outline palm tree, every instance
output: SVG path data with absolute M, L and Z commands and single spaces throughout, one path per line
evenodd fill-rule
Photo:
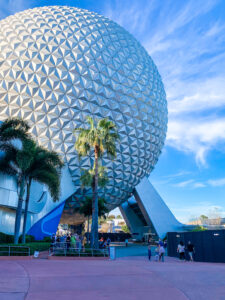
M 82 202 L 79 211 L 82 214 L 86 217 L 87 217 L 88 224 L 87 229 L 87 237 L 88 243 L 90 239 L 89 236 L 90 229 L 89 231 L 90 218 L 92 214 L 92 198 L 88 197 L 85 197 L 87 198 L 83 201 Z M 108 211 L 108 210 L 106 207 L 106 203 L 105 199 L 101 198 L 99 198 L 98 201 L 98 216 L 100 217 L 105 215 Z
M 29 167 L 26 171 L 26 177 L 27 185 L 25 205 L 24 218 L 23 226 L 22 243 L 25 243 L 26 230 L 27 216 L 29 203 L 31 183 L 34 181 L 38 182 L 47 186 L 52 197 L 54 202 L 59 199 L 60 190 L 60 186 L 61 168 L 63 167 L 63 163 L 60 158 L 58 154 L 54 151 L 50 151 L 43 148 L 43 147 L 38 146 L 34 141 L 33 146 L 33 150 L 32 152 L 33 158 Z
M 5 143 L 0 145 L 0 150 L 4 152 L 4 153 L 0 160 L 0 172 L 8 175 L 17 176 L 18 194 L 18 203 L 16 213 L 15 227 L 14 236 L 14 244 L 18 244 L 19 235 L 22 212 L 23 197 L 25 190 L 26 184 L 26 180 L 25 173 L 30 164 L 32 159 L 31 150 L 31 145 L 30 140 L 22 140 L 22 148 L 20 149 L 9 143 Z
M 20 119 L 16 118 L 11 119 L 9 118 L 2 123 L 0 127 L 0 148 L 4 153 L 0 160 L 0 171 L 8 175 L 17 176 L 18 188 L 18 203 L 16 213 L 15 227 L 14 238 L 14 243 L 18 244 L 19 233 L 22 210 L 23 197 L 25 186 L 25 179 L 21 172 L 14 166 L 10 163 L 18 159 L 21 165 L 26 165 L 26 160 L 29 161 L 29 143 L 26 143 L 22 157 L 22 152 L 11 143 L 14 141 L 19 141 L 22 143 L 30 137 L 28 132 L 30 128 L 28 124 L 24 121 Z
M 99 120 L 96 127 L 94 120 L 89 116 L 87 119 L 89 125 L 89 129 L 81 128 L 76 128 L 74 131 L 79 133 L 75 145 L 75 149 L 77 150 L 79 157 L 86 156 L 90 154 L 91 150 L 94 150 L 94 164 L 93 168 L 94 174 L 93 190 L 92 217 L 92 247 L 98 249 L 98 202 L 99 168 L 99 160 L 103 155 L 106 152 L 109 157 L 114 158 L 116 157 L 116 142 L 119 137 L 116 129 L 116 125 L 111 121 L 106 118 Z
M 31 138 L 28 132 L 30 128 L 28 124 L 24 121 L 19 119 L 8 119 L 0 125 L 0 149 L 3 153 L 3 155 L 0 159 L 0 172 L 9 175 L 17 177 L 18 193 L 18 202 L 16 214 L 14 237 L 14 243 L 18 244 L 19 235 L 22 213 L 23 197 L 27 186 L 26 206 L 25 209 L 24 231 L 25 233 L 27 215 L 30 193 L 30 188 L 32 180 L 38 181 L 47 185 L 54 200 L 57 200 L 59 194 L 60 170 L 63 165 L 56 153 L 48 151 L 38 146 Z M 13 143 L 14 140 L 21 142 Z

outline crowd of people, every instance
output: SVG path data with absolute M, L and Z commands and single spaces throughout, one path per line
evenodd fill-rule
M 107 239 L 104 239 L 102 236 L 101 239 L 99 241 L 99 247 L 100 249 L 104 249 L 110 246 L 111 242 L 110 238 L 108 236 Z
M 78 235 L 77 233 L 73 234 L 69 234 L 69 233 L 66 235 L 54 235 L 52 236 L 51 245 L 57 247 L 63 247 L 66 245 L 67 250 L 71 249 L 69 248 L 73 248 L 80 249 L 78 250 L 84 249 L 86 242 L 86 236 L 84 235 Z
M 164 256 L 166 251 L 167 245 L 167 241 L 163 241 L 160 239 L 157 244 L 156 248 L 155 249 L 155 261 L 159 261 L 164 262 Z M 151 244 L 149 244 L 148 247 L 148 259 L 151 260 L 152 254 L 151 248 Z
M 179 255 L 179 259 L 182 260 L 186 260 L 186 256 L 185 254 L 187 251 L 188 255 L 188 260 L 193 261 L 194 259 L 194 245 L 189 241 L 186 247 L 182 241 L 180 241 L 177 248 L 177 251 Z M 154 257 L 155 261 L 159 261 L 164 262 L 164 258 L 167 246 L 167 241 L 165 241 L 159 240 L 155 249 L 155 255 Z M 148 259 L 151 260 L 152 255 L 151 244 L 149 244 L 148 247 Z
M 87 239 L 85 235 L 80 235 L 76 233 L 72 234 L 69 234 L 69 233 L 65 235 L 52 235 L 51 243 L 51 247 L 53 250 L 53 247 L 61 248 L 65 248 L 65 246 L 67 250 L 72 249 L 76 249 L 81 250 L 85 249 L 85 244 L 87 243 Z M 105 249 L 109 247 L 111 243 L 111 241 L 109 237 L 108 236 L 105 240 L 103 237 L 99 240 L 99 248 L 101 249 Z
M 190 240 L 185 248 L 185 246 L 183 242 L 184 241 L 180 241 L 177 248 L 177 251 L 179 255 L 179 259 L 182 260 L 186 260 L 185 254 L 185 250 L 187 250 L 188 255 L 188 259 L 191 261 L 193 261 L 194 247 L 194 246 L 191 242 Z

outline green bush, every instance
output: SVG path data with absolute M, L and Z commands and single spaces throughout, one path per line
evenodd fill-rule
M 0 244 L 12 244 L 14 241 L 14 236 L 12 235 L 10 235 L 0 232 Z M 51 237 L 44 237 L 44 239 L 39 241 L 36 241 L 34 236 L 30 235 L 26 235 L 26 243 L 38 242 L 40 243 L 44 242 L 42 243 L 51 243 Z M 23 242 L 22 241 L 22 234 L 19 238 L 19 243 Z
M 28 256 L 29 252 L 29 250 L 25 247 L 18 247 L 11 244 L 10 247 L 11 245 L 10 250 L 8 246 L 9 245 L 1 245 L 0 250 L 0 256 Z
M 13 243 L 14 239 L 13 235 L 10 235 L 0 232 L 0 244 L 4 244 Z
M 51 243 L 51 237 L 43 237 L 45 238 L 41 241 Z
M 35 242 L 35 240 L 34 236 L 30 235 L 26 235 L 26 243 Z M 19 243 L 23 242 L 22 241 L 22 234 L 19 238 Z
M 21 244 L 17 245 L 20 247 L 18 248 L 12 244 L 7 244 L 1 245 L 0 254 L 2 256 L 7 256 L 8 254 L 8 247 L 6 246 L 12 246 L 12 248 L 11 255 L 16 256 L 26 255 L 23 253 L 28 251 L 23 247 L 29 247 L 30 249 L 30 255 L 33 255 L 35 251 L 39 251 L 39 252 L 48 250 L 50 247 L 50 243 L 46 242 L 30 242 L 32 243 Z
M 198 225 L 193 229 L 191 230 L 192 232 L 205 231 L 207 230 L 205 227 Z
M 30 254 L 33 255 L 35 251 L 40 251 L 38 252 L 49 250 L 50 246 L 50 243 L 46 242 L 34 242 L 30 243 L 27 243 L 23 245 L 29 247 L 30 247 Z

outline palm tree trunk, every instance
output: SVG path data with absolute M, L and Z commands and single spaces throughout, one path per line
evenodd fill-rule
M 87 233 L 87 237 L 88 245 L 90 240 L 90 234 L 89 233 L 90 229 L 89 231 L 90 220 L 90 216 L 88 214 L 88 220 Z
M 16 213 L 15 227 L 14 234 L 14 244 L 18 244 L 20 229 L 21 220 L 22 214 L 22 210 L 23 198 L 25 183 L 25 178 L 26 177 L 22 176 L 20 185 L 20 189 L 19 193 L 18 202 Z
M 22 239 L 22 243 L 25 244 L 26 240 L 26 228 L 27 220 L 28 208 L 29 204 L 30 192 L 31 183 L 31 179 L 29 179 L 29 182 L 27 184 L 27 193 L 26 198 L 24 215 L 23 230 Z
M 97 249 L 98 249 L 99 245 L 98 244 L 98 148 L 96 145 L 95 150 L 95 168 L 94 185 L 93 189 L 92 208 L 92 248 Z

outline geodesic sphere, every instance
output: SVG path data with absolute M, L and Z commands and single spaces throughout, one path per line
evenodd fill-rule
M 74 127 L 86 125 L 86 117 L 90 115 L 96 119 L 108 117 L 116 123 L 120 137 L 120 141 L 117 145 L 117 158 L 113 161 L 104 156 L 102 164 L 108 168 L 109 181 L 104 190 L 100 190 L 101 195 L 105 197 L 111 209 L 128 198 L 136 185 L 145 175 L 149 175 L 157 161 L 165 139 L 167 123 L 167 105 L 165 92 L 161 78 L 153 61 L 144 49 L 135 38 L 117 24 L 102 16 L 86 10 L 70 7 L 60 7 L 55 6 L 31 9 L 21 12 L 0 21 L 0 120 L 10 117 L 20 117 L 29 122 L 32 132 L 40 144 L 61 153 L 68 164 L 75 187 L 79 192 L 80 182 L 80 168 L 89 168 L 93 161 L 91 157 L 83 158 L 80 162 L 74 148 L 75 138 L 73 134 Z

